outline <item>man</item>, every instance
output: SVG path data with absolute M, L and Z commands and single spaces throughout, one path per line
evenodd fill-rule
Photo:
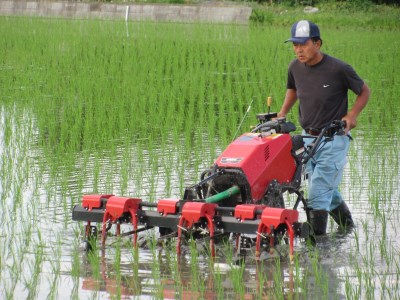
M 350 141 L 348 134 L 350 130 L 356 126 L 358 116 L 368 102 L 370 92 L 369 88 L 353 69 L 350 65 L 346 63 L 321 52 L 322 41 L 318 26 L 310 21 L 302 20 L 292 25 L 291 32 L 291 38 L 285 42 L 292 42 L 296 58 L 289 65 L 286 97 L 278 116 L 284 118 L 299 98 L 299 121 L 306 135 L 314 136 L 319 134 L 320 130 L 335 120 L 342 120 L 346 122 L 345 135 L 335 136 L 334 140 L 328 143 L 316 154 L 315 158 L 307 163 L 305 171 L 307 175 L 309 184 L 308 203 L 308 218 L 315 235 L 326 234 L 328 212 L 341 227 L 353 227 L 354 225 L 351 214 L 338 189 L 342 176 Z M 348 90 L 353 91 L 357 96 L 354 104 L 349 110 L 348 103 Z

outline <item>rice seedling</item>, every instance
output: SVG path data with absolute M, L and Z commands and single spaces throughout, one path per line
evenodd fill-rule
M 100 282 L 101 278 L 100 279 L 101 273 L 101 262 L 102 258 L 99 254 L 99 249 L 98 251 L 95 247 L 93 250 L 88 253 L 87 258 L 90 265 L 92 277 L 99 282 Z
M 39 245 L 35 254 L 33 266 L 31 266 L 30 273 L 31 277 L 29 278 L 25 284 L 27 291 L 28 289 L 28 294 L 27 298 L 36 298 L 37 296 L 38 290 L 38 286 L 40 282 L 40 270 L 41 270 L 44 257 L 43 245 Z
M 73 249 L 71 263 L 71 269 L 70 273 L 73 278 L 79 280 L 80 270 L 80 266 L 81 262 L 80 253 L 79 243 L 80 239 L 79 234 L 80 236 L 80 230 L 75 228 L 74 234 L 75 232 L 75 238 L 73 244 Z
M 51 254 L 52 260 L 49 261 L 51 270 L 51 274 L 54 278 L 49 278 L 49 289 L 47 297 L 49 299 L 57 299 L 58 293 L 57 295 L 58 289 L 59 280 L 61 265 L 61 238 L 58 234 L 57 239 L 58 242 L 55 245 L 55 249 L 53 249 L 53 253 Z

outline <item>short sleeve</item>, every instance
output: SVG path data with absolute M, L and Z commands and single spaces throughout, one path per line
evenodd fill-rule
M 295 80 L 293 74 L 292 75 L 292 70 L 294 62 L 293 62 L 289 65 L 288 69 L 287 86 L 286 84 L 287 89 L 292 89 L 296 90 Z
M 364 82 L 350 65 L 346 64 L 344 67 L 344 70 L 346 81 L 347 84 L 349 89 L 353 91 L 356 95 L 359 95 L 361 93 Z

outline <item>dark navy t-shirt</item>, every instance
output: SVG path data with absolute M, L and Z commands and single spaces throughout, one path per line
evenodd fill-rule
M 301 126 L 305 129 L 313 128 L 320 129 L 326 126 L 334 120 L 339 120 L 347 114 L 348 106 L 348 90 L 352 90 L 355 94 L 360 95 L 364 83 L 354 70 L 350 65 L 340 60 L 324 54 L 323 58 L 317 65 L 309 66 L 297 60 L 292 61 L 289 66 L 287 88 L 296 90 L 297 96 L 299 100 L 299 114 Z

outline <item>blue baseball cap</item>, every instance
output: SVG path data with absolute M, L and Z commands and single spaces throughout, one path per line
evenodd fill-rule
M 319 29 L 317 25 L 307 20 L 302 20 L 293 24 L 291 30 L 291 38 L 290 38 L 284 42 L 292 42 L 301 44 L 305 44 L 306 43 L 308 39 L 316 37 L 320 38 L 320 34 Z

